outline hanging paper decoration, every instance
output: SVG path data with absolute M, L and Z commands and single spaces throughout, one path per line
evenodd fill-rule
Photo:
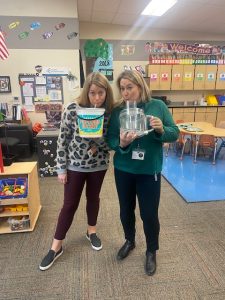
M 68 33 L 67 37 L 69 40 L 74 38 L 77 37 L 78 33 L 77 32 L 73 32 L 69 34 Z
M 20 40 L 27 38 L 29 36 L 29 32 L 23 32 L 18 35 L 18 36 Z
M 33 22 L 30 26 L 31 31 L 32 30 L 39 29 L 41 26 L 42 25 L 38 22 Z
M 12 22 L 12 23 L 8 25 L 9 29 L 13 29 L 17 27 L 18 25 L 19 27 L 20 22 L 18 21 L 14 22 Z
M 42 35 L 44 39 L 46 39 L 50 38 L 53 34 L 53 32 L 47 32 Z
M 55 24 L 55 29 L 58 30 L 59 30 L 65 27 L 65 23 L 60 23 L 56 25 Z

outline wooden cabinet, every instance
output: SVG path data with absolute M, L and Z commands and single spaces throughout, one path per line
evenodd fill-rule
M 170 90 L 171 82 L 171 70 L 172 66 L 170 65 L 148 65 L 147 68 L 147 72 L 150 82 L 150 89 L 153 90 Z
M 221 121 L 225 121 L 225 107 L 223 106 L 219 107 L 218 108 L 216 123 L 216 126 L 218 126 Z
M 193 90 L 194 74 L 195 66 L 193 65 L 183 65 L 183 73 L 182 86 L 182 90 Z
M 225 89 L 225 65 L 218 65 L 217 79 L 216 82 L 216 89 Z
M 147 75 L 150 79 L 150 89 L 153 90 L 208 90 L 225 89 L 225 65 L 191 65 L 187 64 L 181 65 L 158 65 L 155 64 L 151 65 L 146 65 L 146 71 Z
M 192 121 L 199 122 L 206 122 L 211 123 L 214 127 L 218 126 L 221 121 L 225 121 L 225 106 L 195 106 L 189 107 L 185 106 L 181 106 L 177 107 L 175 106 L 173 107 L 169 107 L 169 109 L 172 115 L 175 122 L 179 120 L 183 120 L 185 122 L 194 122 Z
M 7 233 L 12 233 L 29 231 L 33 231 L 39 215 L 41 209 L 40 198 L 39 185 L 37 169 L 37 162 L 23 162 L 21 163 L 15 163 L 10 166 L 4 168 L 4 173 L 1 173 L 0 177 L 1 179 L 14 178 L 21 178 L 19 177 L 27 178 L 27 186 L 28 190 L 26 198 L 18 198 L 0 199 L 0 206 L 4 209 L 0 214 L 0 234 Z M 29 225 L 22 229 L 18 229 L 12 230 L 12 228 L 8 222 L 9 217 L 15 217 L 15 218 L 24 216 L 28 221 Z M 18 206 L 23 206 L 27 206 L 27 211 L 11 211 L 6 209 L 7 207 Z
M 183 65 L 173 65 L 172 67 L 172 71 L 171 86 L 171 90 L 182 90 L 183 88 Z
M 215 90 L 216 79 L 217 73 L 217 65 L 196 65 L 195 68 L 194 86 L 194 90 Z
M 205 85 L 204 89 L 209 90 L 213 90 L 215 89 L 217 74 L 217 65 L 206 65 L 205 74 Z
M 58 138 L 59 130 L 53 131 L 45 131 L 41 130 L 37 135 L 36 138 L 37 142 L 38 158 L 39 173 L 41 177 L 55 176 L 57 175 L 56 170 L 56 158 L 57 140 Z
M 180 107 L 178 108 L 173 108 L 173 112 L 172 113 L 174 121 L 177 122 L 179 120 L 183 120 L 185 122 L 193 122 L 194 120 L 195 108 Z
M 197 121 L 201 122 L 200 121 L 211 123 L 213 125 L 217 124 L 216 123 L 217 115 L 217 107 L 197 107 L 195 110 L 195 119 L 196 123 Z

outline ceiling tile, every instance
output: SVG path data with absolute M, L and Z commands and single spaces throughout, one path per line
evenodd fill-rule
M 109 12 L 110 11 L 105 11 L 104 13 L 97 11 L 93 11 L 92 16 L 92 20 L 93 22 L 106 23 L 111 23 L 112 19 L 113 20 L 115 13 Z
M 117 12 L 120 4 L 121 0 L 112 0 L 108 1 L 102 0 L 95 0 L 94 3 L 93 9 L 99 11 L 113 12 Z M 110 1 L 110 5 L 109 3 Z
M 91 22 L 91 10 L 87 11 L 88 10 L 80 10 L 79 9 L 78 14 L 79 21 L 90 22 Z
M 104 23 L 130 26 L 135 27 L 155 28 L 165 30 L 174 30 L 193 31 L 205 33 L 214 32 L 220 34 L 225 34 L 225 26 L 223 22 L 225 13 L 225 0 L 180 0 L 166 13 L 162 17 L 144 16 L 139 15 L 150 1 L 148 0 L 78 0 L 78 15 L 80 21 L 86 21 L 98 23 Z
M 137 17 L 137 15 L 135 14 L 128 14 L 118 13 L 113 19 L 112 23 L 115 24 L 123 25 L 127 25 L 132 26 L 132 24 L 136 21 Z
M 119 7 L 119 12 L 121 13 L 125 13 L 129 14 L 131 13 L 140 14 L 142 12 L 149 2 L 149 0 L 141 0 L 135 1 L 125 0 L 121 0 L 121 3 Z
M 90 10 L 92 9 L 93 1 L 94 0 L 78 0 L 77 4 L 78 10 L 78 11 L 81 10 Z

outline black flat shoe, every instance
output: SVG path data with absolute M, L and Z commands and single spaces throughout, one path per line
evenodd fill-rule
M 126 241 L 123 246 L 122 246 L 118 252 L 117 257 L 118 260 L 122 260 L 128 256 L 131 250 L 133 250 L 135 247 L 135 243 L 133 242 L 131 242 L 127 240 Z
M 156 270 L 156 252 L 146 252 L 146 256 L 145 271 L 148 276 L 150 276 L 154 275 L 154 274 Z

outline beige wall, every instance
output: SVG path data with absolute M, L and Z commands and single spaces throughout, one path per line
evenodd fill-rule
M 12 93 L 8 94 L 0 94 L 0 102 L 7 102 L 11 104 L 14 96 L 19 96 L 21 99 L 20 88 L 18 81 L 18 73 L 36 73 L 35 66 L 38 65 L 53 67 L 67 67 L 78 79 L 78 84 L 80 81 L 79 58 L 79 50 L 43 49 L 9 49 L 10 57 L 4 61 L 0 60 L 0 75 L 10 76 L 11 81 Z M 65 1 L 57 0 L 41 0 L 37 1 L 33 0 L 8 1 L 0 0 L 0 15 L 9 16 L 25 16 L 60 17 L 77 18 L 77 0 L 66 0 L 66 6 Z M 63 82 L 64 102 L 67 103 L 73 100 L 80 92 L 80 87 L 72 91 L 69 87 L 69 81 L 63 76 Z M 44 114 L 31 112 L 29 115 L 33 123 L 37 121 L 40 122 L 46 122 Z
M 14 96 L 21 97 L 20 88 L 18 80 L 18 73 L 35 73 L 35 65 L 50 66 L 67 67 L 74 74 L 79 78 L 79 65 L 77 68 L 77 62 L 79 62 L 79 54 L 78 50 L 66 50 L 28 49 L 18 49 L 12 50 L 11 48 L 10 53 L 10 58 L 4 61 L 1 66 L 1 74 L 4 75 L 10 76 L 11 83 L 12 89 L 12 93 L 8 94 L 0 94 L 0 102 L 6 102 L 11 104 Z M 63 88 L 65 104 L 71 101 L 79 94 L 80 88 L 71 91 L 68 80 L 63 76 Z M 39 121 L 46 121 L 44 115 L 45 114 L 30 112 L 29 116 L 33 122 Z
M 77 7 L 77 0 L 64 0 L 66 1 L 58 0 L 22 0 L 14 1 L 10 0 L 8 1 L 4 0 L 0 0 L 0 15 L 5 16 L 27 16 L 58 17 L 71 17 L 78 18 Z
M 196 32 L 188 32 L 172 30 L 166 31 L 168 30 L 158 30 L 149 28 L 145 29 L 140 27 L 132 28 L 125 26 L 105 24 L 96 23 L 80 22 L 80 39 L 95 39 L 100 37 L 106 39 L 119 39 L 130 40 L 128 39 L 135 40 L 171 40 L 176 41 L 174 40 L 182 41 L 187 40 L 194 41 L 220 41 L 224 42 L 224 35 L 209 34 L 205 34 Z
M 213 35 L 194 32 L 172 31 L 137 28 L 132 28 L 125 26 L 114 25 L 104 24 L 96 24 L 85 22 L 80 22 L 80 39 L 91 39 L 102 38 L 106 40 L 118 40 L 122 39 L 127 40 L 144 40 L 149 41 L 153 40 L 180 41 L 209 41 L 207 42 L 220 41 L 224 45 L 224 36 L 215 34 Z M 212 91 L 161 91 L 159 92 L 154 92 L 153 95 L 166 95 L 170 100 L 177 101 L 189 101 L 200 100 L 203 94 L 212 94 Z M 147 59 L 146 61 L 113 61 L 114 73 L 114 78 L 116 79 L 119 73 L 123 70 L 123 66 L 126 65 L 133 67 L 137 65 L 141 65 L 145 70 L 145 67 L 148 63 Z M 119 99 L 119 95 L 114 81 L 112 85 L 115 97 L 115 99 Z M 223 94 L 225 91 L 216 91 L 217 94 Z

